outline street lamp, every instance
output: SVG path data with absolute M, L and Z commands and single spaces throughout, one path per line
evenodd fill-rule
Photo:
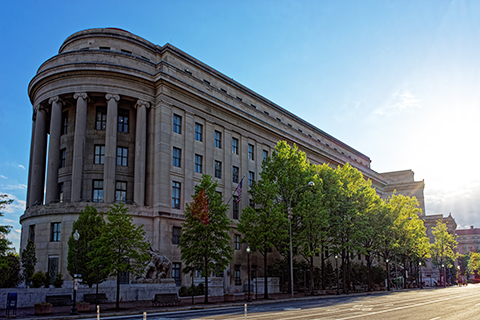
M 75 232 L 73 236 L 73 238 L 75 242 L 75 269 L 73 283 L 73 306 L 71 310 L 70 315 L 78 315 L 78 313 L 76 305 L 76 293 L 78 284 L 76 279 L 77 275 L 77 257 L 78 241 L 80 237 L 80 235 L 76 229 Z
M 339 276 L 338 263 L 337 261 L 338 255 L 335 255 L 336 268 L 337 284 L 337 295 L 341 294 L 339 292 Z
M 290 274 L 291 292 L 291 296 L 293 299 L 294 295 L 293 274 L 293 260 L 292 239 L 292 228 L 293 210 L 291 206 L 292 199 L 295 192 L 301 188 L 315 186 L 315 182 L 311 181 L 306 185 L 302 186 L 296 188 L 292 193 L 289 200 L 288 213 L 288 217 L 290 226 Z
M 445 277 L 446 279 L 445 270 L 445 266 L 443 263 L 442 266 L 443 280 L 443 284 L 445 288 L 446 286 L 446 281 Z
M 388 258 L 384 261 L 386 262 L 387 272 L 387 291 L 390 291 L 390 280 L 389 265 L 389 260 Z
M 420 282 L 420 286 L 421 290 L 423 288 L 422 275 L 422 268 L 421 270 L 422 266 L 422 262 L 419 262 L 419 266 Z
M 249 246 L 247 246 L 246 250 L 247 254 L 247 258 L 248 272 L 248 295 L 247 302 L 252 302 L 251 296 L 250 293 L 250 259 L 249 257 L 251 250 Z

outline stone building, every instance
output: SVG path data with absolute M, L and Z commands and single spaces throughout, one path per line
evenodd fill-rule
M 28 238 L 35 241 L 38 261 L 36 269 L 66 275 L 67 240 L 80 211 L 89 205 L 105 212 L 114 201 L 125 202 L 136 224 L 144 224 L 151 245 L 173 261 L 173 274 L 178 284 L 186 281 L 181 272 L 182 264 L 178 245 L 179 233 L 184 217 L 182 212 L 203 172 L 218 179 L 218 189 L 227 201 L 234 192 L 241 178 L 245 176 L 243 193 L 247 195 L 248 185 L 258 178 L 263 159 L 269 155 L 279 140 L 285 140 L 290 144 L 296 143 L 312 163 L 328 163 L 333 166 L 349 163 L 361 171 L 366 179 L 370 179 L 378 194 L 385 198 L 394 190 L 417 197 L 423 210 L 423 182 L 414 182 L 412 170 L 381 174 L 370 168 L 370 158 L 314 126 L 170 44 L 159 46 L 122 29 L 106 28 L 80 31 L 67 38 L 59 49 L 59 53 L 42 64 L 29 84 L 28 92 L 33 108 L 32 132 L 26 209 L 20 220 L 22 226 L 21 249 L 25 248 Z M 247 277 L 245 245 L 239 243 L 240 235 L 233 231 L 231 243 L 235 251 L 230 267 L 225 274 L 227 291 L 243 290 L 241 285 Z M 235 227 L 242 209 L 249 205 L 249 197 L 243 196 L 237 207 L 233 201 L 229 215 Z M 261 265 L 261 257 L 252 255 L 252 265 Z

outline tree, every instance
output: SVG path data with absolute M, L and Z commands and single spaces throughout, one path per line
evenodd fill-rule
M 13 288 L 17 286 L 21 281 L 20 272 L 20 263 L 18 254 L 10 253 L 9 254 L 0 258 L 0 288 Z
M 438 220 L 436 226 L 432 228 L 432 233 L 435 240 L 431 247 L 432 262 L 439 267 L 446 268 L 451 268 L 454 264 L 455 258 L 456 260 L 456 255 L 454 251 L 457 245 L 454 235 L 450 234 L 448 231 L 447 225 L 440 220 Z M 472 258 L 469 259 L 472 261 Z
M 107 275 L 103 272 L 105 269 L 91 263 L 91 254 L 95 249 L 93 246 L 94 241 L 100 237 L 105 224 L 103 213 L 98 213 L 96 208 L 88 205 L 81 211 L 77 220 L 73 222 L 72 233 L 68 240 L 67 270 L 73 279 L 74 272 L 82 275 L 82 283 L 87 285 L 91 288 L 96 283 L 100 283 L 107 279 Z M 77 245 L 72 237 L 76 229 L 80 235 Z M 77 250 L 77 272 L 75 272 L 75 250 Z
M 477 273 L 480 271 L 480 253 L 474 252 L 470 252 L 467 266 L 466 271 L 467 275 Z
M 134 225 L 132 216 L 128 214 L 128 209 L 122 204 L 113 204 L 107 214 L 108 221 L 101 230 L 101 236 L 96 238 L 92 242 L 94 250 L 89 252 L 88 256 L 91 260 L 89 268 L 93 268 L 102 265 L 105 274 L 109 276 L 117 276 L 116 308 L 119 309 L 120 295 L 120 274 L 128 272 L 134 275 L 139 275 L 143 272 L 145 265 L 150 259 L 150 255 L 146 252 L 150 244 L 144 240 L 146 234 L 143 228 L 143 225 L 139 226 Z
M 30 286 L 31 281 L 31 277 L 33 276 L 35 270 L 35 266 L 37 262 L 37 260 L 35 252 L 35 246 L 34 242 L 29 239 L 25 248 L 22 252 L 21 257 L 21 262 L 23 269 L 23 271 L 22 276 L 25 282 L 26 286 Z
M 10 247 L 13 243 L 7 239 L 7 235 L 10 233 L 12 226 L 0 225 L 0 257 L 5 257 L 11 253 L 13 253 L 14 249 Z M 3 210 L 7 205 L 12 203 L 13 201 L 12 199 L 8 199 L 8 195 L 6 194 L 0 194 L 0 210 Z M 3 217 L 4 213 L 0 212 L 0 217 Z
M 192 202 L 186 205 L 185 214 L 185 221 L 182 226 L 179 246 L 181 251 L 181 256 L 187 268 L 196 268 L 201 267 L 203 276 L 205 277 L 205 298 L 204 302 L 208 304 L 208 279 L 209 273 L 217 268 L 223 270 L 228 266 L 232 257 L 233 250 L 230 244 L 230 237 L 228 232 L 231 228 L 232 221 L 227 217 L 228 205 L 222 203 L 222 196 L 216 190 L 218 183 L 212 181 L 212 177 L 208 175 L 203 175 L 199 184 L 195 186 L 195 192 Z

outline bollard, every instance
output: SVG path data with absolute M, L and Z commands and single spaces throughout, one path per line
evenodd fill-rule
M 97 307 L 97 320 L 100 320 L 100 309 L 98 304 Z
M 244 306 L 245 320 L 247 319 L 247 306 L 246 302 Z
M 146 320 L 147 318 L 147 312 L 143 312 L 143 320 Z

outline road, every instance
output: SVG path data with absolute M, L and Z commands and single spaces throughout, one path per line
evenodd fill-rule
M 256 320 L 314 320 L 318 319 L 327 320 L 367 319 L 372 320 L 396 319 L 435 320 L 464 319 L 480 319 L 480 285 L 472 285 L 465 287 L 456 287 L 429 289 L 423 289 L 395 292 L 387 292 L 373 295 L 349 296 L 309 300 L 300 300 L 248 305 L 247 314 L 247 319 Z M 231 307 L 168 312 L 147 315 L 147 320 L 166 320 L 187 319 L 210 320 L 245 320 L 244 306 L 233 306 Z M 125 316 L 123 317 L 101 317 L 105 319 L 142 320 L 143 316 Z

